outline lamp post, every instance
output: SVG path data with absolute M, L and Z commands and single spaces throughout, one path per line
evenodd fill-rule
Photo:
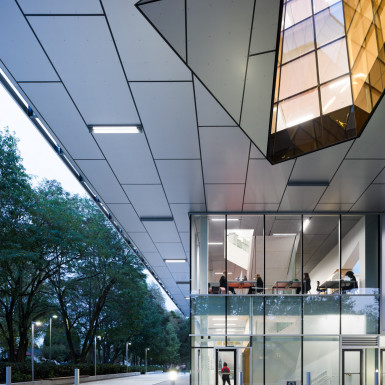
M 49 332 L 49 361 L 51 361 L 51 353 L 52 337 L 52 319 L 55 318 L 55 320 L 58 316 L 56 315 L 52 315 L 54 316 L 50 317 Z
M 38 326 L 39 326 L 42 324 L 38 321 L 34 322 L 33 320 L 31 323 L 31 344 L 32 342 L 31 349 L 31 373 L 32 373 L 31 377 L 32 383 L 34 380 L 34 331 L 35 325 Z
M 147 374 L 147 351 L 151 349 L 149 348 L 145 348 L 145 374 Z
M 128 374 L 128 346 L 131 345 L 131 342 L 126 342 L 126 360 L 127 372 Z
M 97 369 L 96 365 L 97 363 L 97 339 L 101 340 L 101 336 L 95 336 L 94 341 L 94 374 L 96 377 Z

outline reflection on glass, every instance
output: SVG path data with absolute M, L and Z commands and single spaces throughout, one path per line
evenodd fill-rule
M 252 369 L 253 376 L 252 380 L 253 385 L 263 385 L 264 383 L 263 373 L 264 359 L 264 337 L 252 337 L 252 347 L 253 351 L 252 358 L 252 365 L 253 371 Z
M 227 334 L 231 335 L 250 334 L 250 316 L 251 304 L 252 296 L 244 296 L 240 297 L 232 296 L 227 298 Z
M 285 1 L 282 29 L 276 78 L 274 104 L 268 148 L 268 158 L 275 163 L 353 138 L 360 134 L 373 110 L 378 103 L 385 88 L 385 0 L 363 0 L 359 1 L 313 0 L 311 8 L 310 1 Z
M 192 334 L 218 334 L 225 334 L 225 325 L 226 319 L 225 314 L 225 296 L 199 296 L 191 298 L 192 325 Z
M 379 296 L 360 296 L 341 296 L 341 334 L 378 334 L 379 326 Z

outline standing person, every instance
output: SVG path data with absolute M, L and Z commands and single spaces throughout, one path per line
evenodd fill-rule
M 228 367 L 226 362 L 224 362 L 224 364 L 221 370 L 222 377 L 223 383 L 223 385 L 225 385 L 227 381 L 229 385 L 231 385 L 230 380 L 230 369 Z
M 256 288 L 256 293 L 262 293 L 263 291 L 263 281 L 260 274 L 256 274 L 254 277 L 255 282 L 256 280 L 256 286 L 251 286 L 249 289 L 248 294 L 254 294 Z
M 228 284 L 227 285 L 226 271 L 224 271 L 223 274 L 220 279 L 219 283 L 221 288 L 223 287 L 225 290 L 225 292 L 227 292 L 227 288 Z M 234 294 L 236 294 L 235 289 L 231 287 L 229 287 L 228 290 Z
M 311 282 L 310 278 L 309 273 L 304 273 L 303 276 L 302 289 L 303 287 L 303 294 L 304 294 L 308 293 L 311 289 Z

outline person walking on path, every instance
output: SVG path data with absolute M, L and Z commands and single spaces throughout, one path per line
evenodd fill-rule
M 227 381 L 229 385 L 231 385 L 230 380 L 230 369 L 228 367 L 226 362 L 224 362 L 224 364 L 221 370 L 222 375 L 223 385 L 225 385 Z

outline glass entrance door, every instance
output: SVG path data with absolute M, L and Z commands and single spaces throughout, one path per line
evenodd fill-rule
M 363 358 L 362 350 L 343 350 L 343 385 L 361 385 L 363 384 L 362 380 L 363 376 L 362 375 L 362 356 Z
M 216 381 L 216 385 L 237 385 L 236 380 L 236 349 L 217 349 L 216 366 L 216 374 L 217 372 Z

